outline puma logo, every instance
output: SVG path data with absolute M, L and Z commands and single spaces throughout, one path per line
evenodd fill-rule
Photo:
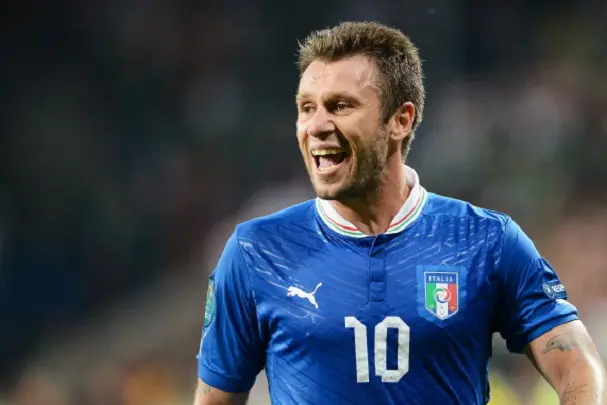
M 288 288 L 287 292 L 287 296 L 295 296 L 303 299 L 307 299 L 317 310 L 318 308 L 318 304 L 315 298 L 315 294 L 322 285 L 322 283 L 318 283 L 315 289 L 311 292 L 306 292 L 301 289 L 297 287 L 292 286 Z

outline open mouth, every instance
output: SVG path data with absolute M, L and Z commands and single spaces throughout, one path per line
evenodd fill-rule
M 316 164 L 316 168 L 320 171 L 330 171 L 337 168 L 347 157 L 347 153 L 345 149 L 339 148 L 333 148 L 331 149 L 317 149 L 312 151 L 312 155 Z

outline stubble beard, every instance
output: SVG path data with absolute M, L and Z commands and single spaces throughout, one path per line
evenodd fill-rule
M 339 188 L 334 190 L 322 190 L 323 187 L 318 187 L 312 177 L 311 178 L 313 187 L 318 197 L 325 200 L 331 200 L 342 201 L 360 198 L 376 191 L 379 185 L 380 178 L 386 166 L 388 157 L 388 140 L 389 136 L 386 128 L 380 128 L 374 142 L 359 149 L 355 156 L 351 156 L 353 167 L 345 180 Z

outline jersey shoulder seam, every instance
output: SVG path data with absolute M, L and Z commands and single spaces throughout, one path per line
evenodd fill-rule
M 276 213 L 251 219 L 251 220 L 243 222 L 238 225 L 238 228 L 246 227 L 244 236 L 247 237 L 251 234 L 255 234 L 255 231 L 261 229 L 276 226 L 281 226 L 302 223 L 315 218 L 314 214 L 310 212 L 313 208 L 308 206 L 306 213 L 297 218 L 284 217 L 280 219 L 272 218 Z
M 501 217 L 501 219 L 499 218 L 484 217 L 488 220 L 492 222 L 496 222 L 500 224 L 500 229 L 503 234 L 509 222 L 511 222 L 511 218 L 506 214 L 482 208 L 476 207 L 477 208 L 490 212 Z M 432 213 L 424 212 L 419 216 L 424 217 L 437 217 L 460 218 L 465 218 L 474 217 L 474 215 L 468 214 L 462 215 L 443 213 Z
M 502 231 L 504 231 L 508 223 L 511 219 L 509 215 L 505 213 L 476 205 L 468 201 L 460 200 L 434 193 L 428 192 L 429 195 L 439 199 L 446 199 L 455 202 L 459 205 L 465 205 L 475 210 L 482 211 L 485 215 L 484 217 L 492 221 L 496 221 L 501 224 Z M 472 217 L 476 216 L 481 217 L 481 215 L 468 213 L 461 215 L 449 213 L 434 213 L 425 211 L 420 215 L 425 216 L 447 216 L 451 218 L 459 218 Z

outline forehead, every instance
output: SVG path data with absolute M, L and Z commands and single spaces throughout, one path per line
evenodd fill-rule
M 377 94 L 377 87 L 376 80 L 377 70 L 375 65 L 368 57 L 356 55 L 351 57 L 332 62 L 317 60 L 311 63 L 301 76 L 298 93 L 298 97 L 321 95 L 326 92 L 333 93 L 347 93 L 364 96 L 365 95 Z

